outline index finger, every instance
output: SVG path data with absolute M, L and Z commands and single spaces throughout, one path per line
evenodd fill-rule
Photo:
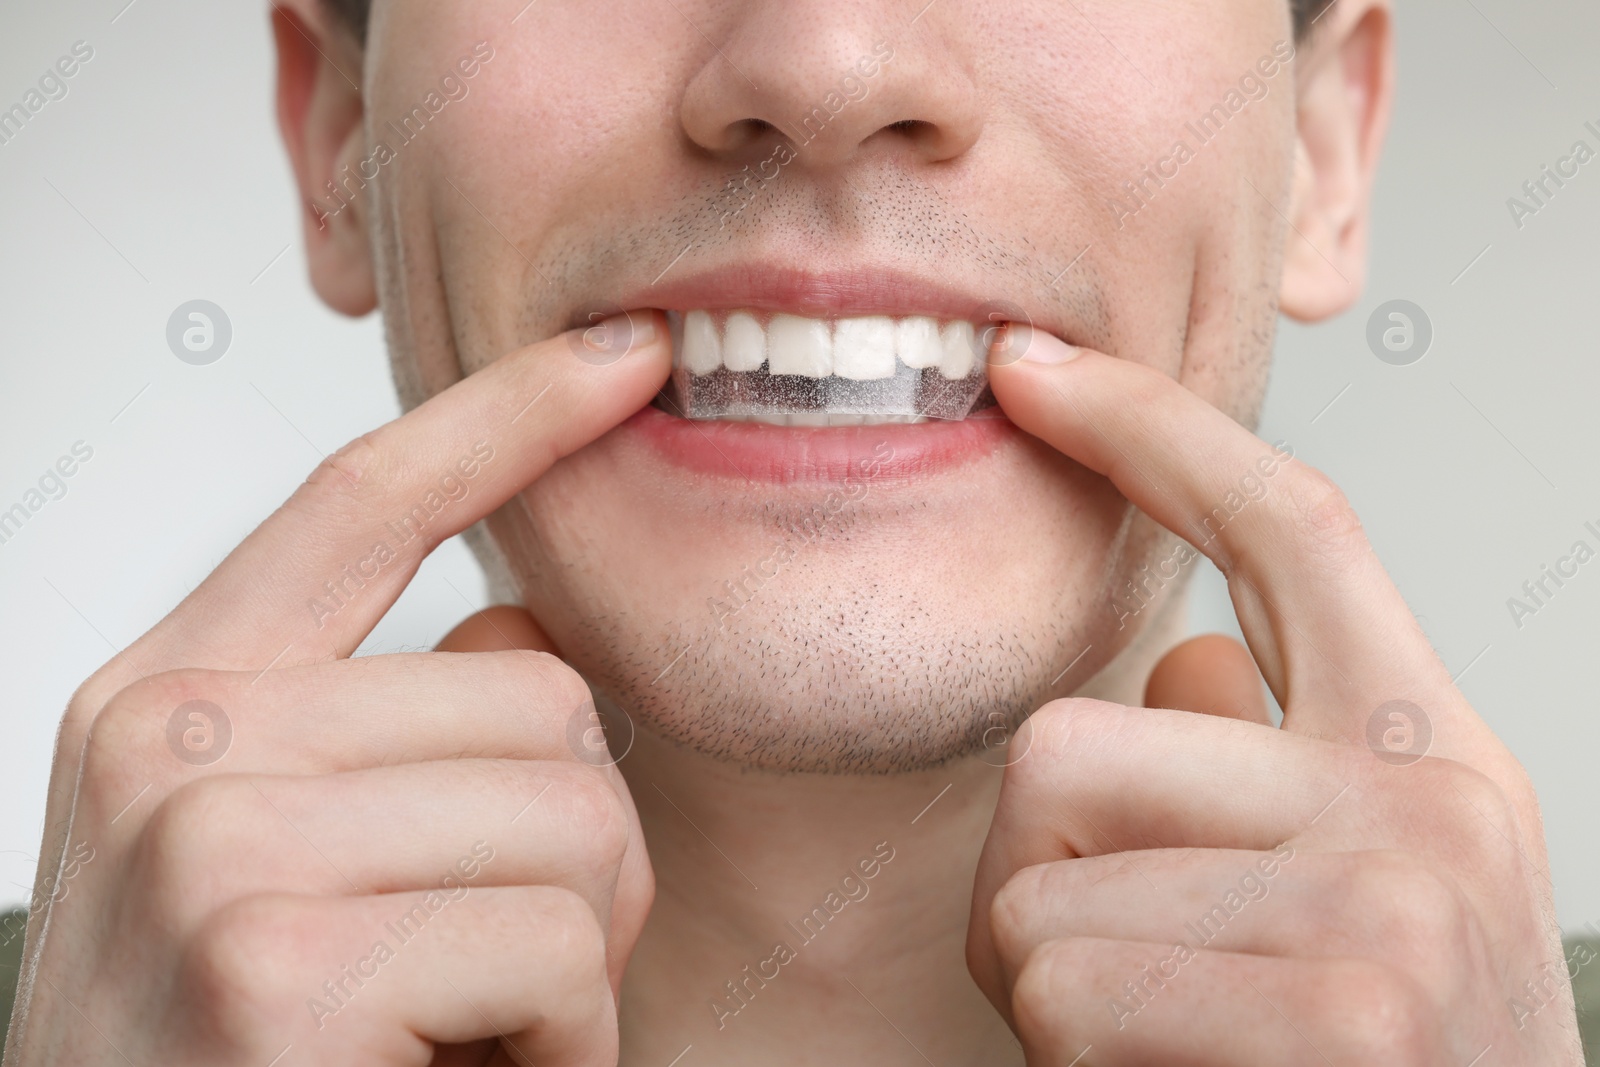
M 597 438 L 649 402 L 670 371 L 670 341 L 659 312 L 650 311 L 592 326 L 580 343 L 565 334 L 515 351 L 328 457 L 282 507 L 246 538 L 188 598 L 113 664 L 120 671 L 148 674 L 181 666 L 231 670 L 264 670 L 276 664 L 348 656 L 405 589 L 421 562 L 437 545 L 491 513 L 561 459 Z
M 993 391 L 1003 409 L 1018 426 L 1109 479 L 1130 502 L 1210 558 L 1227 578 L 1230 594 L 1250 649 L 1286 714 L 1284 727 L 1360 741 L 1370 712 L 1386 700 L 1407 699 L 1429 702 L 1452 683 L 1369 544 L 1347 500 L 1327 477 L 1292 458 L 1292 449 L 1273 448 L 1170 377 L 1151 367 L 1074 347 L 1035 329 L 1016 342 L 1021 359 L 996 347 L 990 372 Z

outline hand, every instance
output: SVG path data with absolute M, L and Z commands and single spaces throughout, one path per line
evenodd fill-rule
M 1055 700 L 1032 717 L 1026 755 L 1009 768 L 977 875 L 967 951 L 971 973 L 1023 1042 L 1030 1064 L 1126 1065 L 1445 1064 L 1582 1064 L 1535 797 L 1523 770 L 1462 698 L 1373 553 L 1350 506 L 1328 478 L 1270 447 L 1161 372 L 1067 345 L 1034 331 L 1025 361 L 992 369 L 993 392 L 1018 426 L 1111 480 L 1129 502 L 1212 558 L 1225 576 L 1253 658 L 1182 645 L 1155 671 L 1151 696 L 1184 710 L 1129 708 L 1094 700 Z M 1281 730 L 1269 725 L 1255 678 L 1256 665 L 1286 712 Z
M 506 650 L 349 658 L 436 545 L 497 508 L 552 466 L 644 405 L 668 374 L 666 326 L 653 313 L 620 360 L 579 360 L 564 336 L 516 351 L 333 456 L 161 623 L 89 679 L 75 695 L 61 725 L 37 900 L 50 900 L 33 914 L 9 1065 L 195 1065 L 488 1063 L 615 1064 L 618 1044 L 614 996 L 653 897 L 653 879 L 636 815 L 620 773 L 569 742 L 569 727 L 590 701 L 583 679 L 551 654 L 523 649 L 544 640 L 531 619 L 489 615 L 490 642 L 458 633 L 446 645 Z

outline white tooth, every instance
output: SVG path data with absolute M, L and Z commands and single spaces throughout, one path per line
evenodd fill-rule
M 893 319 L 881 316 L 840 319 L 835 325 L 833 375 L 854 380 L 873 380 L 893 377 L 896 373 L 895 356 L 896 327 Z
M 828 377 L 833 371 L 833 348 L 828 322 L 779 313 L 774 316 L 767 329 L 768 355 L 769 362 L 768 373 L 774 375 L 794 375 L 816 378 Z
M 683 321 L 682 363 L 693 375 L 707 375 L 722 367 L 722 343 L 715 324 L 708 313 L 702 310 L 695 310 L 687 313 Z
M 940 363 L 942 352 L 937 320 L 926 316 L 912 316 L 898 320 L 896 328 L 896 348 L 899 361 L 908 367 L 915 369 L 923 369 L 936 366 Z
M 940 331 L 942 352 L 939 364 L 941 375 L 947 379 L 962 379 L 970 374 L 975 363 L 977 343 L 975 330 L 970 322 L 960 321 L 946 324 Z
M 786 424 L 790 426 L 807 427 L 826 427 L 830 425 L 830 417 L 828 413 L 823 411 L 811 411 L 813 412 L 792 413 L 788 416 Z
M 738 312 L 729 317 L 726 323 L 722 349 L 722 359 L 729 370 L 743 372 L 758 370 L 765 360 L 766 334 L 757 320 L 750 313 Z

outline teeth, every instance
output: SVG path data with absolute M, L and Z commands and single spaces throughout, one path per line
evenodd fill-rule
M 942 327 L 940 334 L 942 349 L 939 365 L 941 375 L 948 379 L 965 378 L 971 371 L 978 354 L 976 332 L 970 322 L 951 322 Z
M 766 332 L 753 316 L 743 311 L 730 316 L 727 322 L 724 338 L 722 359 L 729 370 L 743 372 L 759 370 L 766 359 Z M 686 349 L 688 340 L 686 331 Z M 684 355 L 687 362 L 687 350 Z
M 829 319 L 753 310 L 699 310 L 667 313 L 675 345 L 673 371 L 660 400 L 664 409 L 688 419 L 750 421 L 797 427 L 838 427 L 966 419 L 976 410 L 993 404 L 982 346 L 991 328 L 978 331 L 970 321 L 876 315 Z
M 776 313 L 765 327 L 753 314 L 742 310 L 728 315 L 720 331 L 713 314 L 699 309 L 684 314 L 679 365 L 695 376 L 708 376 L 723 367 L 736 372 L 758 371 L 765 365 L 769 375 L 820 379 L 834 377 L 857 381 L 876 381 L 894 378 L 900 365 L 918 371 L 937 368 L 941 377 L 951 380 L 966 379 L 983 364 L 982 337 L 968 321 L 941 322 L 929 316 L 912 316 L 896 319 L 885 316 L 863 316 L 831 321 Z
M 774 315 L 767 329 L 768 374 L 773 375 L 792 375 L 813 378 L 829 377 L 834 371 L 834 347 L 829 324 L 825 321 L 784 314 Z
M 896 372 L 896 324 L 889 317 L 875 316 L 871 317 L 844 319 L 837 323 L 834 334 L 834 373 L 838 376 L 855 380 L 874 380 L 893 377 Z
M 684 318 L 682 343 L 684 364 L 694 375 L 709 375 L 723 365 L 723 344 L 715 324 L 708 312 L 697 310 L 688 313 Z
M 925 369 L 938 365 L 943 353 L 936 320 L 923 316 L 914 316 L 899 320 L 896 329 L 895 347 L 900 362 L 913 369 Z

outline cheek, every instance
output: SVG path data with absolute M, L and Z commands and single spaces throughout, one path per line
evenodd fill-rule
M 1214 228 L 1200 234 L 1195 247 L 1188 296 L 1188 315 L 1181 332 L 1181 358 L 1174 374 L 1183 385 L 1249 429 L 1255 427 L 1266 390 L 1277 321 L 1277 289 L 1281 260 L 1281 229 L 1241 204 Z
M 1287 210 L 1294 115 L 1293 71 L 1285 69 L 1264 83 L 1268 93 L 1228 117 L 1215 135 L 1196 134 L 1197 123 L 1289 33 L 1286 5 L 1280 0 L 1203 0 L 1191 5 L 1085 4 L 1083 14 L 1118 47 L 1107 49 L 1091 29 L 1018 18 L 997 19 L 991 28 L 998 48 L 1016 58 L 1014 84 L 995 74 L 1006 96 L 1031 120 L 1030 140 L 1016 142 L 1016 156 L 1049 159 L 1054 167 L 1005 167 L 1012 202 L 1071 204 L 1059 214 L 1073 250 L 1087 248 L 1085 261 L 1101 278 L 1107 319 L 1089 343 L 1172 374 L 1238 419 L 1253 420 L 1263 388 L 1273 332 L 1284 226 L 1277 210 Z M 1036 72 L 1071 62 L 1073 78 L 1039 79 Z
M 618 612 L 644 621 L 653 633 L 679 626 L 700 625 L 710 618 L 706 602 L 717 581 L 770 554 L 770 538 L 759 524 L 733 522 L 719 516 L 718 496 L 681 489 L 663 491 L 661 479 L 645 475 L 646 465 L 610 435 L 561 461 L 496 516 L 495 534 L 501 539 L 531 611 L 559 642 L 595 612 Z

